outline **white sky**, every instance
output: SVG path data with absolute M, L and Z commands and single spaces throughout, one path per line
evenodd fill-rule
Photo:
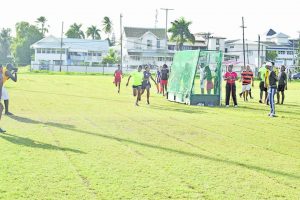
M 14 30 L 15 23 L 21 21 L 26 21 L 33 23 L 40 16 L 45 16 L 48 20 L 50 26 L 49 33 L 55 36 L 60 36 L 61 26 L 61 22 L 64 21 L 64 29 L 67 30 L 70 25 L 75 22 L 83 24 L 83 30 L 85 31 L 87 26 L 96 25 L 99 27 L 104 16 L 108 16 L 112 19 L 117 38 L 119 34 L 119 14 L 123 14 L 123 26 L 148 27 L 154 27 L 155 21 L 155 11 L 158 10 L 158 27 L 165 27 L 165 12 L 160 10 L 160 8 L 172 8 L 176 10 L 169 12 L 169 22 L 183 16 L 188 20 L 193 22 L 191 28 L 192 32 L 211 32 L 218 36 L 223 36 L 229 39 L 234 39 L 241 38 L 242 31 L 240 27 L 241 23 L 241 17 L 244 15 L 246 28 L 246 38 L 252 40 L 256 40 L 258 34 L 264 34 L 269 28 L 273 28 L 276 32 L 282 32 L 292 37 L 298 37 L 298 32 L 300 29 L 300 13 L 299 9 L 300 5 L 296 0 L 273 1 L 265 0 L 185 0 L 150 0 L 146 1 L 142 0 L 111 0 L 107 1 L 95 0 L 70 1 L 64 0 L 52 0 L 48 1 L 36 0 L 5 0 L 1 1 L 0 22 L 0 28 L 8 27 Z M 104 33 L 101 38 L 105 38 Z

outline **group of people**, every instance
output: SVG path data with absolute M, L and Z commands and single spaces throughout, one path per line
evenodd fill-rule
M 260 86 L 259 84 L 260 90 L 260 98 L 259 103 L 265 103 L 270 106 L 270 110 L 269 117 L 275 117 L 275 94 L 277 94 L 277 104 L 284 103 L 285 96 L 284 91 L 287 90 L 287 75 L 285 71 L 287 69 L 282 65 L 280 69 L 276 68 L 273 62 L 268 62 L 262 66 L 259 70 Z M 235 82 L 238 80 L 238 76 L 236 72 L 233 72 L 233 65 L 229 65 L 228 70 L 224 75 L 224 79 L 226 82 L 226 98 L 225 102 L 227 107 L 229 107 L 230 96 L 232 96 L 234 107 L 238 106 L 237 102 L 236 93 L 236 86 Z M 248 94 L 252 98 L 251 90 L 251 86 L 254 86 L 254 75 L 250 67 L 251 66 L 247 66 L 245 70 L 241 73 L 242 91 L 240 94 L 240 97 L 244 96 L 244 101 L 248 101 Z M 263 94 L 265 95 L 263 100 Z M 281 102 L 280 99 L 280 94 L 281 96 Z
M 162 67 L 158 67 L 156 75 L 156 79 L 154 79 L 150 71 L 150 67 L 146 65 L 143 72 L 143 66 L 138 66 L 137 70 L 133 71 L 129 76 L 127 81 L 126 86 L 128 86 L 131 79 L 133 79 L 132 82 L 133 96 L 136 97 L 135 105 L 139 107 L 139 101 L 141 101 L 141 97 L 145 92 L 146 90 L 147 103 L 149 106 L 150 102 L 150 92 L 151 84 L 150 80 L 152 80 L 155 84 L 157 89 L 157 93 L 162 93 L 164 97 L 167 91 L 167 87 L 169 75 L 169 71 L 168 67 L 165 63 Z M 119 65 L 118 68 L 115 72 L 114 75 L 114 80 L 113 82 L 118 89 L 118 93 L 120 93 L 120 88 L 122 77 L 123 79 L 123 74 L 121 69 Z
M 5 87 L 4 86 L 6 82 L 10 79 L 14 81 L 15 82 L 17 82 L 17 76 L 18 68 L 16 68 L 11 64 L 7 64 L 6 67 L 3 67 L 1 63 L 0 66 L 0 121 L 1 119 L 3 110 L 5 109 L 5 115 L 12 115 L 11 111 L 10 113 L 9 110 L 9 98 L 8 93 Z M 0 133 L 2 133 L 7 132 L 2 128 L 0 128 Z M 4 102 L 4 107 L 1 101 L 2 99 Z

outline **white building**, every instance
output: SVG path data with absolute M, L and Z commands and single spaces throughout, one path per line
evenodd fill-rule
M 246 65 L 248 64 L 254 68 L 261 65 L 265 60 L 266 52 L 266 45 L 261 43 L 260 46 L 260 59 L 258 60 L 259 55 L 258 54 L 258 50 L 259 46 L 258 42 L 251 41 L 247 40 L 245 40 L 245 59 Z M 244 65 L 243 46 L 243 41 L 241 40 L 229 40 L 225 42 L 225 49 L 224 60 L 228 62 L 229 61 L 231 61 L 236 63 L 240 63 L 240 65 Z
M 276 57 L 275 63 L 277 66 L 282 65 L 291 66 L 295 65 L 295 63 L 297 59 L 298 49 L 298 45 L 299 39 L 292 39 L 287 35 L 281 32 L 277 33 L 272 29 L 270 29 L 265 35 L 265 41 L 261 42 L 266 45 L 267 45 L 267 51 L 275 51 L 277 54 L 277 59 Z
M 31 48 L 35 51 L 34 57 L 34 61 L 32 61 L 32 68 L 37 70 L 42 69 L 46 69 L 50 70 L 56 68 L 62 64 L 62 66 L 82 66 L 86 65 L 90 66 L 95 65 L 99 65 L 102 61 L 103 57 L 108 53 L 109 45 L 108 40 L 87 40 L 83 39 L 63 38 L 61 46 L 61 39 L 53 36 L 49 36 L 40 40 L 32 45 L 31 44 Z
M 123 61 L 124 65 L 131 66 L 146 65 L 144 64 L 151 65 L 160 66 L 164 64 L 171 65 L 173 58 L 174 53 L 167 50 L 167 42 L 165 36 L 165 29 L 161 28 L 144 28 L 128 27 L 124 27 L 124 46 L 123 53 L 124 51 Z

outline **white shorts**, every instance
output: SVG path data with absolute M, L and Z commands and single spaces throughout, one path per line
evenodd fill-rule
M 8 92 L 7 91 L 5 87 L 3 85 L 2 90 L 2 94 L 1 99 L 4 100 L 9 100 Z
M 243 85 L 242 88 L 242 92 L 246 91 L 250 91 L 251 87 L 251 84 L 247 84 L 249 85 Z

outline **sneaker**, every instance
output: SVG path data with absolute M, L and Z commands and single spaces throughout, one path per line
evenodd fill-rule
M 13 115 L 13 113 L 9 112 L 5 112 L 5 115 Z
M 263 103 L 262 100 L 259 100 L 259 103 Z
M 229 108 L 229 105 L 226 105 L 226 108 Z
M 135 103 L 135 106 L 139 106 L 139 104 L 137 103 Z
M 150 103 L 151 102 L 147 101 L 147 104 L 150 105 Z
M 234 108 L 238 108 L 238 105 L 235 105 Z
M 1 127 L 0 129 L 0 133 L 5 133 L 7 131 L 3 129 Z
M 250 97 L 250 99 L 255 99 L 252 97 Z
M 271 118 L 276 117 L 277 117 L 275 114 L 271 113 L 270 113 L 269 117 L 273 117 Z

